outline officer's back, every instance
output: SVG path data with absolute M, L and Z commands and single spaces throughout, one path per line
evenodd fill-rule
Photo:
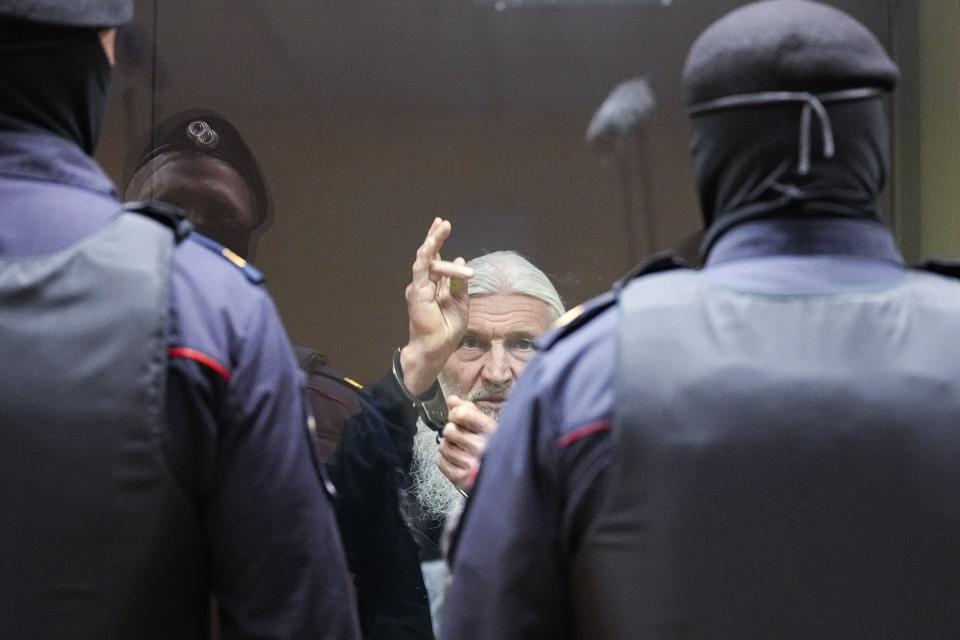
M 952 638 L 960 627 L 960 469 L 960 348 L 954 336 L 960 323 L 960 282 L 907 268 L 876 204 L 887 173 L 889 132 L 883 102 L 899 72 L 875 37 L 851 17 L 825 4 L 803 0 L 768 0 L 736 9 L 704 32 L 690 51 L 683 80 L 693 131 L 693 160 L 705 223 L 703 270 L 691 271 L 659 259 L 611 293 L 586 306 L 584 314 L 542 341 L 543 350 L 521 379 L 486 454 L 453 556 L 454 578 L 447 598 L 464 604 L 448 616 L 443 637 L 501 640 L 514 637 L 618 639 Z
M 181 236 L 183 229 L 163 209 L 123 213 L 110 182 L 90 157 L 98 136 L 111 67 L 113 27 L 130 19 L 131 2 L 76 3 L 51 1 L 36 3 L 0 2 L 0 306 L 0 360 L 0 501 L 5 515 L 0 530 L 0 614 L 5 638 L 198 638 L 207 636 L 209 594 L 217 598 L 223 638 L 259 637 L 281 638 L 354 637 L 356 627 L 343 556 L 330 506 L 311 451 L 301 379 L 277 314 L 255 271 L 239 268 L 207 246 Z
M 863 638 L 941 637 L 960 623 L 960 512 L 954 497 L 959 490 L 960 350 L 952 336 L 960 322 L 960 283 L 907 269 L 875 204 L 887 171 L 887 127 L 882 98 L 897 80 L 897 69 L 872 35 L 850 17 L 824 5 L 803 0 L 780 0 L 750 5 L 716 22 L 693 45 L 684 76 L 694 131 L 694 159 L 706 223 L 706 269 L 645 276 L 626 286 L 620 297 L 618 404 L 614 411 L 612 484 L 574 567 L 583 626 L 616 630 L 602 636 L 625 637 L 624 629 L 645 630 L 650 637 Z

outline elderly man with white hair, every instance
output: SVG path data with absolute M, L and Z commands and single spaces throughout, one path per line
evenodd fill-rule
M 489 253 L 466 263 L 461 259 L 446 263 L 439 254 L 452 228 L 449 221 L 436 219 L 417 255 L 406 295 L 410 326 L 410 342 L 398 353 L 403 385 L 413 398 L 429 396 L 431 386 L 438 380 L 449 407 L 449 415 L 438 446 L 438 434 L 420 419 L 415 440 L 410 486 L 405 493 L 402 510 L 419 546 L 421 562 L 436 629 L 446 571 L 439 546 L 446 516 L 459 507 L 474 478 L 486 441 L 496 428 L 500 412 L 520 374 L 534 354 L 533 340 L 565 312 L 560 297 L 547 275 L 519 254 L 507 251 Z
M 557 291 L 542 271 L 514 252 L 501 251 L 480 256 L 466 264 L 475 271 L 467 286 L 470 305 L 466 329 L 439 372 L 439 383 L 450 407 L 449 422 L 443 430 L 443 439 L 438 448 L 434 432 L 421 421 L 416 438 L 414 465 L 414 493 L 425 511 L 441 518 L 462 498 L 461 491 L 468 489 L 487 438 L 496 428 L 496 421 L 514 383 L 533 354 L 533 339 L 564 313 Z
M 488 437 L 496 428 L 500 410 L 533 353 L 533 340 L 563 313 L 562 302 L 546 275 L 515 252 L 496 252 L 471 260 L 443 260 L 440 253 L 452 229 L 449 221 L 434 219 L 413 263 L 411 281 L 405 292 L 410 334 L 406 345 L 396 351 L 389 371 L 380 381 L 360 391 L 357 410 L 334 436 L 340 440 L 325 466 L 338 492 L 337 517 L 355 587 L 364 640 L 431 640 L 439 626 L 443 589 L 447 575 L 439 543 L 449 511 L 457 510 L 470 486 Z

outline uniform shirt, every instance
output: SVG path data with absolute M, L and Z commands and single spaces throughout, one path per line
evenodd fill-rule
M 347 422 L 362 411 L 361 400 L 362 385 L 327 365 L 312 363 L 298 355 L 299 364 L 307 378 L 307 397 L 316 423 L 315 434 L 315 442 L 318 459 L 324 463 L 332 456 L 342 435 L 342 430 Z
M 570 637 L 573 631 L 571 595 L 565 582 L 571 559 L 604 493 L 605 469 L 611 458 L 610 433 L 613 408 L 617 334 L 617 310 L 613 293 L 585 305 L 586 322 L 556 341 L 528 365 L 503 413 L 498 430 L 491 439 L 452 554 L 453 575 L 441 638 L 496 640 Z M 761 295 L 818 295 L 883 289 L 897 284 L 907 273 L 888 229 L 874 221 L 827 219 L 816 221 L 767 221 L 745 224 L 725 234 L 714 246 L 702 274 L 713 285 Z
M 209 584 L 219 603 L 223 638 L 355 638 L 356 623 L 344 559 L 331 508 L 311 453 L 302 382 L 291 348 L 269 295 L 222 257 L 188 238 L 175 248 L 171 266 L 170 334 L 168 339 L 167 420 L 169 428 L 164 446 L 166 460 L 185 493 L 195 501 L 207 537 Z M 0 256 L 44 255 L 63 249 L 103 227 L 121 208 L 111 183 L 93 160 L 73 144 L 53 135 L 0 131 Z

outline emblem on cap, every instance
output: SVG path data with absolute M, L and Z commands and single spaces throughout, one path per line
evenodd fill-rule
M 213 150 L 219 145 L 219 136 L 215 130 L 210 127 L 208 123 L 202 120 L 195 120 L 188 125 L 186 130 L 187 138 L 197 146 L 203 150 Z

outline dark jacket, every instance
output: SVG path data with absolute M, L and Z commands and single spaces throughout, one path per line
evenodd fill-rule
M 429 605 L 418 558 L 418 547 L 409 528 L 401 515 L 400 498 L 408 483 L 417 413 L 398 389 L 393 376 L 388 373 L 376 384 L 359 391 L 349 385 L 322 379 L 329 376 L 314 375 L 312 401 L 319 425 L 329 425 L 321 436 L 326 443 L 333 440 L 330 430 L 345 413 L 353 411 L 341 424 L 339 444 L 325 466 L 337 490 L 336 514 L 356 588 L 358 609 L 364 638 L 390 640 L 428 640 L 433 638 Z

